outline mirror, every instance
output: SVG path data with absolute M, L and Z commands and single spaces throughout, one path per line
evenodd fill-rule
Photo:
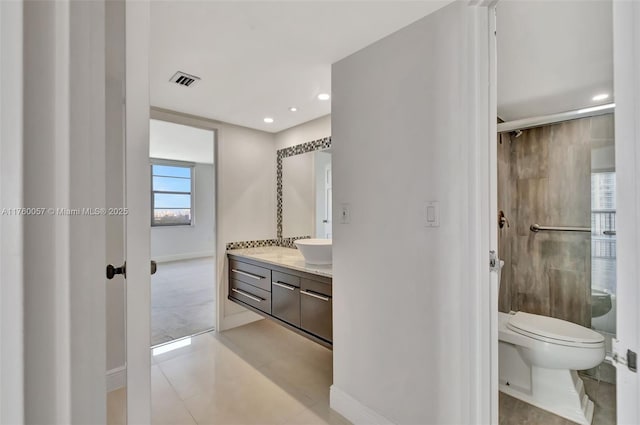
M 282 209 L 283 237 L 287 238 L 292 237 L 308 236 L 320 238 L 331 238 L 331 154 L 329 150 L 308 152 L 284 158 L 282 162 Z
M 332 231 L 331 214 L 332 209 L 331 200 L 331 154 L 330 149 L 325 149 L 300 153 L 282 158 L 282 237 L 289 238 L 308 236 L 319 238 L 331 238 Z

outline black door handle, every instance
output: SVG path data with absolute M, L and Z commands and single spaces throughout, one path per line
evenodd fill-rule
M 126 262 L 120 267 L 114 267 L 114 266 L 110 264 L 106 266 L 106 275 L 107 279 L 112 280 L 115 275 L 122 274 L 126 279 Z
M 111 280 L 116 275 L 122 274 L 126 279 L 126 262 L 120 267 L 115 267 L 110 264 L 106 266 L 106 275 L 107 279 Z M 157 265 L 156 261 L 151 260 L 150 265 L 150 274 L 152 275 L 156 273 L 157 269 Z

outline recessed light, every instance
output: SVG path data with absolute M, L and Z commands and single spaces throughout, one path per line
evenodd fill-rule
M 596 95 L 591 99 L 594 101 L 599 101 L 604 100 L 608 98 L 609 98 L 609 94 L 605 93 L 604 93 Z
M 330 95 L 326 93 L 322 93 L 317 96 L 317 98 L 320 100 L 326 100 L 330 99 Z
M 292 107 L 294 106 L 290 107 L 289 106 L 289 111 L 292 112 L 296 112 L 298 110 L 297 107 Z
M 264 120 L 265 123 L 273 123 L 274 121 L 274 119 L 269 117 L 265 117 Z

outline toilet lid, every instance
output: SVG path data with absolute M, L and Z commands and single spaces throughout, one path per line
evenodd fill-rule
M 542 337 L 563 341 L 581 343 L 588 343 L 599 344 L 604 341 L 604 336 L 592 330 L 570 322 L 550 317 L 522 312 L 517 312 L 515 315 L 511 316 L 508 323 L 508 327 L 517 332 L 521 330 L 528 333 L 538 335 Z

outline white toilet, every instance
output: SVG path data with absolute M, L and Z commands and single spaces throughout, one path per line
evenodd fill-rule
M 509 314 L 499 312 L 499 387 L 502 392 L 577 423 L 588 425 L 592 422 L 594 405 L 585 393 L 583 381 L 578 376 L 576 371 L 592 368 L 600 364 L 605 358 L 605 338 L 597 332 L 573 323 L 554 318 L 521 312 Z

